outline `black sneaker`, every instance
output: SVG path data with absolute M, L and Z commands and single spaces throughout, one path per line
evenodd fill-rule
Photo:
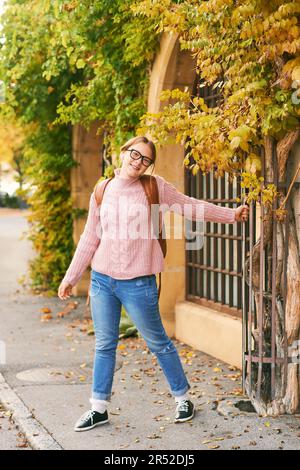
M 181 400 L 177 405 L 176 409 L 175 422 L 182 422 L 187 421 L 192 419 L 194 415 L 194 407 L 193 403 L 189 400 Z
M 104 413 L 100 413 L 96 411 L 90 410 L 89 410 L 83 414 L 76 423 L 74 429 L 74 431 L 85 431 L 93 428 L 97 426 L 108 422 L 108 414 L 106 409 Z

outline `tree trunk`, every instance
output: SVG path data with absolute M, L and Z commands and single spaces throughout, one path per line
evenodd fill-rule
M 281 362 L 276 364 L 275 387 L 275 399 L 271 395 L 271 365 L 263 362 L 260 395 L 258 391 L 258 363 L 253 362 L 251 369 L 252 387 L 250 391 L 249 370 L 249 364 L 247 364 L 245 387 L 254 407 L 259 414 L 274 416 L 285 413 L 294 413 L 299 409 L 300 399 L 299 375 L 300 327 L 300 265 L 299 248 L 293 207 L 287 214 L 289 227 L 287 237 L 285 221 L 277 221 L 276 238 L 277 247 L 276 272 L 276 298 L 275 305 L 276 327 L 276 357 L 283 358 L 285 347 L 288 355 L 293 357 L 292 362 L 288 363 L 286 383 L 284 377 L 284 366 Z M 264 290 L 262 306 L 262 312 L 260 312 L 260 296 L 259 292 L 260 272 L 260 253 L 261 237 L 254 246 L 252 254 L 253 271 L 252 276 L 252 282 L 257 314 L 257 325 L 262 314 L 263 357 L 271 357 L 272 309 L 272 265 L 273 221 L 270 208 L 265 214 L 263 229 L 263 243 L 266 256 L 267 285 Z M 278 170 L 279 181 L 284 181 L 286 177 L 286 165 L 291 147 L 299 136 L 299 132 L 292 132 L 280 141 L 275 151 L 273 139 L 267 137 L 264 142 L 265 154 L 265 180 L 269 183 L 274 181 L 274 163 L 276 163 Z M 261 333 L 258 328 L 252 331 L 252 355 L 259 356 L 258 340 Z M 287 242 L 287 258 L 285 263 L 285 250 Z M 285 271 L 286 269 L 286 292 L 284 285 Z M 278 162 L 273 162 L 275 157 Z

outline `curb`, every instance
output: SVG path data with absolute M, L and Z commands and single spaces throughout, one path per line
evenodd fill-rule
M 35 419 L 33 415 L 12 388 L 8 384 L 0 372 L 0 403 L 2 403 L 4 407 L 13 413 L 12 416 L 18 426 L 25 435 L 33 450 L 63 450 L 63 449 L 40 423 Z

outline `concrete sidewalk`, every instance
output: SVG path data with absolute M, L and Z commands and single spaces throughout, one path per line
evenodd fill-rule
M 109 411 L 110 423 L 83 433 L 73 432 L 74 421 L 88 408 L 91 385 L 94 337 L 80 330 L 84 307 L 84 299 L 77 299 L 80 305 L 66 317 L 57 319 L 56 315 L 61 309 L 61 301 L 19 294 L 11 297 L 1 315 L 6 326 L 4 337 L 2 330 L 1 335 L 7 346 L 7 364 L 1 366 L 1 372 L 6 382 L 22 401 L 42 426 L 45 436 L 39 431 L 38 444 L 29 436 L 32 447 L 57 444 L 64 449 L 232 449 L 236 448 L 247 449 L 287 449 L 300 448 L 300 418 L 293 416 L 286 416 L 275 419 L 260 418 L 254 413 L 243 413 L 230 405 L 229 401 L 235 403 L 242 399 L 240 372 L 231 367 L 175 341 L 191 385 L 190 395 L 196 406 L 197 411 L 193 422 L 174 424 L 173 419 L 175 406 L 166 381 L 154 355 L 150 353 L 142 338 L 120 339 L 117 357 L 117 368 L 114 379 L 113 394 Z M 41 308 L 50 308 L 53 318 L 47 322 L 40 322 Z M 47 433 L 53 438 L 53 443 L 48 440 Z
M 246 398 L 241 395 L 241 373 L 234 368 L 174 340 L 191 385 L 190 396 L 196 407 L 196 414 L 192 422 L 173 423 L 175 404 L 167 383 L 154 355 L 150 353 L 142 338 L 120 339 L 117 355 L 117 368 L 114 379 L 112 400 L 109 409 L 109 423 L 86 432 L 77 433 L 73 431 L 74 424 L 81 414 L 89 408 L 94 348 L 94 336 L 86 334 L 89 327 L 83 298 L 71 299 L 79 303 L 65 316 L 58 315 L 66 304 L 58 299 L 31 295 L 17 288 L 16 277 L 22 274 L 29 253 L 24 243 L 1 235 L 1 255 L 6 268 L 5 279 L 0 279 L 1 307 L 0 338 L 6 349 L 6 362 L 0 365 L 0 401 L 5 408 L 12 411 L 12 417 L 26 431 L 28 441 L 33 448 L 59 449 L 151 449 L 167 450 L 184 449 L 300 449 L 300 416 L 284 416 L 277 418 L 262 418 L 253 413 L 241 411 L 233 405 Z M 15 217 L 5 221 L 10 234 L 17 233 L 23 223 Z

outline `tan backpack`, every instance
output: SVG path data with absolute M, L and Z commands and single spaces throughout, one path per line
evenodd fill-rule
M 155 177 L 151 175 L 141 175 L 140 180 L 142 185 L 147 199 L 152 218 L 154 214 L 151 211 L 152 204 L 159 204 L 159 194 L 157 182 Z M 112 177 L 107 179 L 106 179 L 104 184 L 97 184 L 95 190 L 95 196 L 98 207 L 101 205 L 103 199 L 103 195 L 108 183 L 114 178 Z M 164 257 L 166 256 L 167 248 L 166 239 L 167 238 L 163 237 L 164 232 L 164 228 L 161 217 L 161 214 L 159 214 L 160 218 L 160 228 L 158 238 L 159 243 Z M 160 271 L 159 276 L 158 298 L 160 297 L 161 287 L 161 273 Z M 86 304 L 90 303 L 89 302 L 89 292 Z

